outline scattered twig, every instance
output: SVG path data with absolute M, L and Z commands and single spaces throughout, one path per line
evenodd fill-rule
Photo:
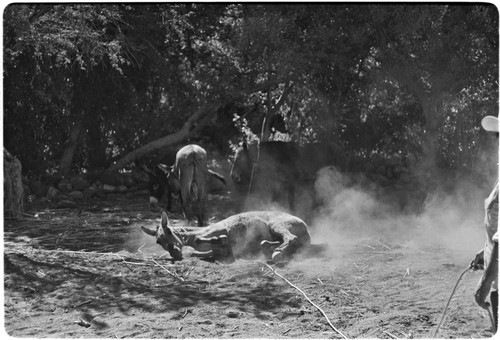
M 90 299 L 88 300 L 87 300 L 78 304 L 74 305 L 73 308 L 78 308 L 84 305 L 91 303 L 94 300 Z
M 132 262 L 124 260 L 122 260 L 122 263 L 136 265 L 149 266 L 149 264 L 147 263 L 136 262 Z
M 292 328 L 289 328 L 289 329 L 283 332 L 282 335 L 284 335 L 288 333 L 290 331 L 291 331 Z
M 142 249 L 146 244 L 145 242 L 138 248 L 137 252 L 138 252 L 142 254 L 143 254 Z
M 382 332 L 388 335 L 392 338 L 395 339 L 399 339 L 399 338 L 392 334 L 387 331 L 383 330 L 385 331 Z
M 181 317 L 182 318 L 186 318 L 184 317 L 188 316 L 186 315 L 192 311 L 190 309 L 186 309 L 184 313 Z
M 299 291 L 314 307 L 320 311 L 320 313 L 324 316 L 328 323 L 331 328 L 345 339 L 347 339 L 347 337 L 339 330 L 333 325 L 326 314 L 320 307 L 310 300 L 310 298 L 298 287 L 291 283 L 291 282 L 281 275 L 273 268 L 267 264 L 262 262 L 257 261 L 257 262 L 266 266 L 277 276 L 284 280 L 286 282 L 292 287 Z
M 82 319 L 78 320 L 80 321 L 74 321 L 74 323 L 80 326 L 85 327 L 87 328 L 91 326 L 91 324 Z
M 377 243 L 382 246 L 388 249 L 388 250 L 392 250 L 393 249 L 388 246 L 384 244 L 378 240 L 377 239 Z
M 322 279 L 318 278 L 317 279 L 320 283 L 321 284 L 325 284 L 320 280 Z
M 410 270 L 408 266 L 402 279 L 403 280 L 406 276 L 410 276 Z
M 179 280 L 183 282 L 186 281 L 183 278 L 167 269 L 167 268 L 157 262 L 156 260 L 152 259 L 152 262 L 156 264 L 158 266 L 163 269 L 170 275 Z
M 181 331 L 183 329 L 183 325 L 181 325 L 178 329 L 178 331 Z
M 376 248 L 372 246 L 364 244 L 361 244 L 362 246 L 370 248 L 374 250 L 376 250 Z

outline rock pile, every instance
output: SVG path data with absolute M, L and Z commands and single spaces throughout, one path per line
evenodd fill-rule
M 147 179 L 141 173 L 122 173 L 92 181 L 89 176 L 81 175 L 77 175 L 70 178 L 55 178 L 42 180 L 23 178 L 23 187 L 25 195 L 30 202 L 36 199 L 43 201 L 53 201 L 57 202 L 62 201 L 76 201 L 95 198 L 105 199 L 110 194 L 131 194 L 146 191 L 147 183 Z

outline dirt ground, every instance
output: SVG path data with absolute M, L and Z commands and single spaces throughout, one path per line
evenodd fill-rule
M 299 257 L 275 271 L 287 279 L 293 287 L 258 260 L 238 260 L 232 264 L 211 263 L 186 256 L 185 260 L 172 264 L 168 256 L 151 238 L 140 231 L 140 225 L 153 226 L 159 223 L 159 212 L 149 211 L 146 195 L 122 196 L 117 195 L 106 200 L 82 203 L 81 209 L 54 209 L 48 204 L 31 203 L 24 218 L 4 220 L 4 326 L 7 334 L 14 337 L 39 338 L 341 338 L 328 321 L 347 338 L 430 338 L 436 327 L 455 282 L 467 264 L 468 254 L 463 261 L 452 260 L 460 257 L 443 248 L 394 241 L 384 235 L 362 238 L 348 247 L 337 246 L 325 256 L 313 258 Z M 438 338 L 486 338 L 492 336 L 489 315 L 474 303 L 472 294 L 481 272 L 470 272 L 465 275 L 451 303 L 445 319 L 438 334 Z M 235 209 L 227 195 L 210 195 L 212 223 L 234 213 Z M 183 225 L 184 220 L 173 217 L 173 225 Z M 300 288 L 314 304 L 321 308 L 323 314 L 296 288 Z

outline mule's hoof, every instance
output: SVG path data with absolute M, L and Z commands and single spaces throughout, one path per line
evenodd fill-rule
M 263 253 L 266 260 L 271 260 L 275 246 L 269 241 L 262 241 L 261 244 L 261 249 Z
M 284 262 L 285 258 L 285 255 L 280 251 L 275 251 L 272 255 L 272 259 L 275 263 Z

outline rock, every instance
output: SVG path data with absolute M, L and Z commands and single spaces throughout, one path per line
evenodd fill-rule
M 106 184 L 104 184 L 102 188 L 103 191 L 106 192 L 114 192 L 116 191 L 116 187 L 112 185 Z
M 25 196 L 30 196 L 32 192 L 31 191 L 30 187 L 27 183 L 23 183 L 23 191 Z
M 127 186 L 123 185 L 121 185 L 116 188 L 117 191 L 122 193 L 127 191 L 128 190 Z
M 84 197 L 84 195 L 82 191 L 73 191 L 69 193 L 69 196 L 74 199 L 83 199 Z
M 230 310 L 226 312 L 226 316 L 229 318 L 238 318 L 240 314 L 240 312 L 232 310 Z
M 62 179 L 58 184 L 57 186 L 60 191 L 63 192 L 71 192 L 73 188 L 70 181 L 66 179 Z
M 125 175 L 124 181 L 124 185 L 128 186 L 126 187 L 131 187 L 135 185 L 135 181 L 132 177 L 131 175 L 127 175 L 126 177 Z
M 51 186 L 48 188 L 47 195 L 49 198 L 53 198 L 57 197 L 60 193 L 60 191 L 55 188 L 56 187 Z
M 72 201 L 68 200 L 63 200 L 59 202 L 58 202 L 56 206 L 56 208 L 64 209 L 67 208 L 78 208 L 78 204 Z
M 30 183 L 31 192 L 36 195 L 39 195 L 44 196 L 47 192 L 47 187 L 40 181 L 34 181 Z
M 96 188 L 96 196 L 100 198 L 106 198 L 106 194 L 104 193 L 102 189 L 98 188 L 97 190 Z
M 97 193 L 96 195 L 97 189 L 94 187 L 89 187 L 82 191 L 84 198 L 91 198 L 97 195 Z
M 71 178 L 71 183 L 74 190 L 79 191 L 83 191 L 89 187 L 89 182 L 82 176 L 76 176 Z

